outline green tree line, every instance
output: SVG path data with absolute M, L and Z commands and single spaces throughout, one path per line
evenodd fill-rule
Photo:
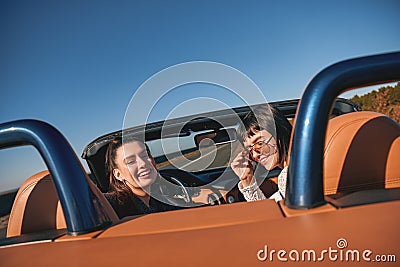
M 399 123 L 400 123 L 400 81 L 394 86 L 387 86 L 379 88 L 378 91 L 374 90 L 364 95 L 360 96 L 356 95 L 350 99 L 354 102 L 363 110 L 368 111 L 372 111 L 382 113 L 389 116 Z

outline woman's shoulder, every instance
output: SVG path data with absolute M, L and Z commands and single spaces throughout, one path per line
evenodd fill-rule
M 136 203 L 134 203 L 133 199 L 129 198 L 124 199 L 124 201 L 120 201 L 117 194 L 113 192 L 107 192 L 109 193 L 104 193 L 104 195 L 111 205 L 116 213 L 117 213 L 118 217 L 121 218 L 128 216 L 136 215 L 140 214 L 137 207 Z
M 103 194 L 108 201 L 111 205 L 117 214 L 118 215 L 120 215 L 120 212 L 121 206 L 118 200 L 118 195 L 113 192 L 108 192 Z
M 109 192 L 103 194 L 105 197 L 110 203 L 111 204 L 119 202 L 117 201 L 117 197 L 115 193 Z

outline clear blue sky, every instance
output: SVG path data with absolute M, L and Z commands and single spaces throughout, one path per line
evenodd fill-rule
M 344 59 L 371 54 L 400 50 L 400 1 L 378 0 L 310 1 L 130 1 L 74 0 L 70 1 L 52 0 L 1 0 L 0 5 L 0 122 L 26 118 L 33 118 L 47 121 L 63 132 L 79 156 L 85 145 L 100 135 L 121 129 L 125 110 L 136 89 L 149 77 L 167 67 L 187 61 L 202 60 L 224 63 L 245 73 L 259 86 L 270 101 L 298 98 L 313 75 L 330 64 Z M 0 150 L 0 192 L 17 186 L 30 175 L 43 167 L 33 149 Z

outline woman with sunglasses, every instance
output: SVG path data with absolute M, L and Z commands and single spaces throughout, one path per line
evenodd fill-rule
M 270 196 L 266 195 L 271 199 L 278 201 L 284 198 L 286 184 L 287 164 L 289 144 L 291 134 L 292 126 L 283 114 L 276 108 L 269 106 L 269 111 L 265 108 L 257 108 L 250 112 L 243 118 L 242 123 L 238 130 L 239 136 L 244 147 L 243 151 L 239 153 L 231 163 L 231 167 L 235 173 L 240 179 L 238 186 L 246 201 L 253 201 L 266 199 L 265 195 L 260 189 L 254 176 L 255 170 L 257 166 L 265 169 L 268 171 L 278 168 L 282 170 L 278 178 L 278 190 Z

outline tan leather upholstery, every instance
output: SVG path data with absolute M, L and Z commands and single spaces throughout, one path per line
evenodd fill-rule
M 364 111 L 351 113 L 339 116 L 330 120 L 327 131 L 324 155 L 324 194 L 334 194 L 338 192 L 351 192 L 360 190 L 386 188 L 400 187 L 400 125 L 388 117 L 378 113 Z
M 66 228 L 66 225 L 63 212 L 60 203 L 53 181 L 48 171 L 46 170 L 33 175 L 24 182 L 17 193 L 10 215 L 7 232 L 7 237 L 18 236 L 24 234 L 49 230 Z M 93 191 L 99 198 L 105 210 L 113 222 L 117 222 L 118 218 L 111 206 L 94 184 L 89 181 L 89 184 Z
M 42 231 L 52 229 L 59 229 L 66 228 L 64 217 L 62 209 L 57 208 L 59 200 L 56 190 L 48 171 L 42 171 L 32 176 L 25 181 L 17 193 L 10 215 L 7 232 L 7 237 L 17 236 L 23 234 Z
M 385 187 L 388 188 L 392 188 L 399 187 L 400 179 L 400 137 L 397 137 L 395 141 L 393 142 L 388 155 L 388 159 L 386 169 L 386 178 L 387 176 Z

